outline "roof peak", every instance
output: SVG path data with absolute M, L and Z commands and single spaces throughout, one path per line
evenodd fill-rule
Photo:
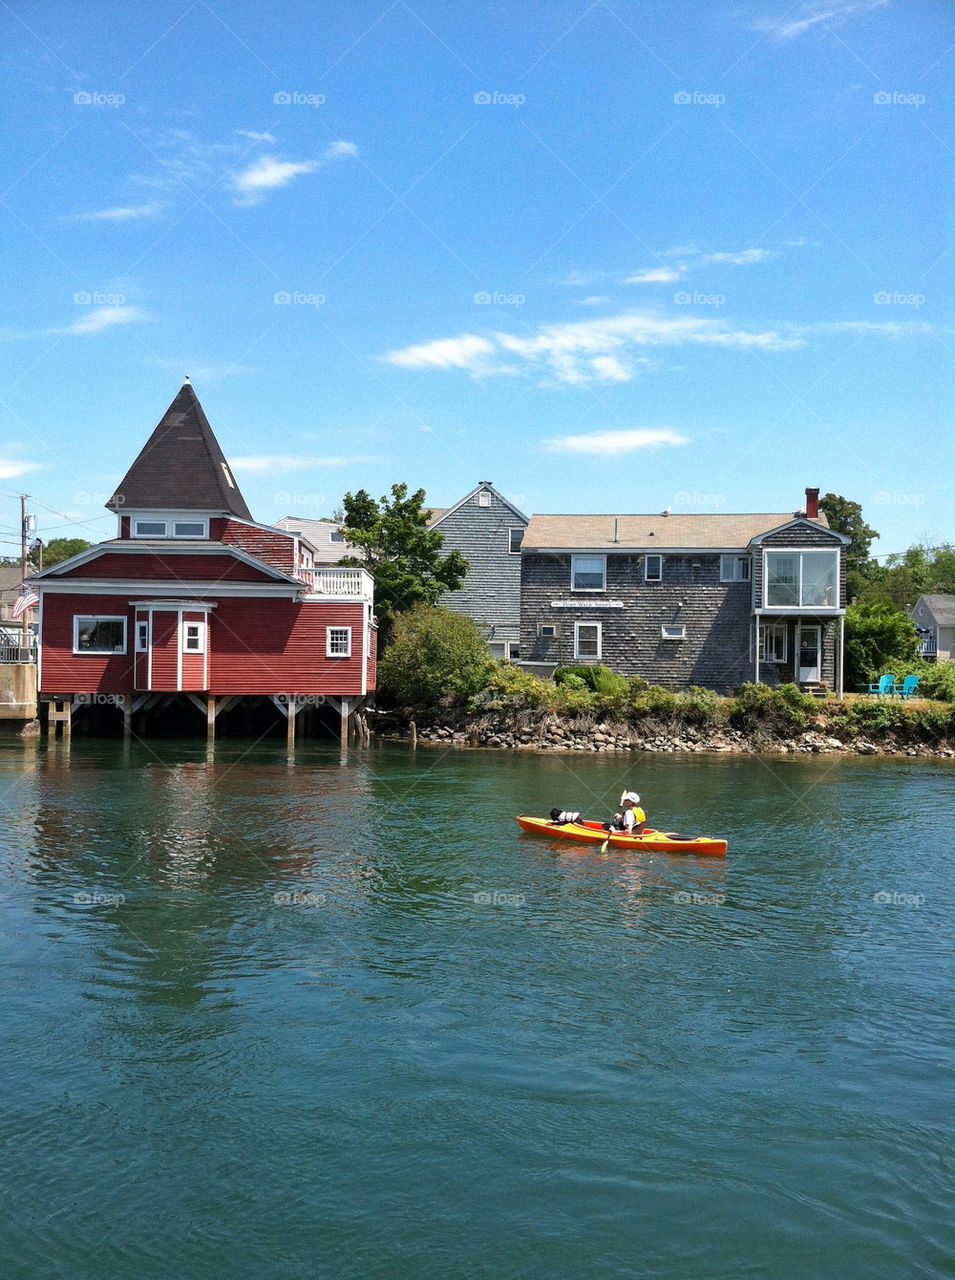
M 113 511 L 168 508 L 180 510 L 222 511 L 250 521 L 252 517 L 188 377 L 160 420 L 106 506 Z

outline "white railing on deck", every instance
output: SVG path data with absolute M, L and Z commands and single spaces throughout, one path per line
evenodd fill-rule
M 309 587 L 309 594 L 328 596 L 348 596 L 371 600 L 373 596 L 373 580 L 365 570 L 352 568 L 332 569 L 310 569 L 298 568 L 295 576 Z

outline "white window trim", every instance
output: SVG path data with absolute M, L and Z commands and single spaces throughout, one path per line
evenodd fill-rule
M 645 582 L 662 582 L 663 578 L 663 563 L 664 559 L 662 553 L 646 553 L 644 557 Z M 660 576 L 652 578 L 649 575 L 649 561 L 651 557 L 659 560 L 660 572 Z
M 841 594 L 840 579 L 840 557 L 838 551 L 815 547 L 783 548 L 766 548 L 763 553 L 763 578 L 762 589 L 764 610 L 781 613 L 790 612 L 796 610 L 815 614 L 840 612 L 840 607 L 838 603 Z M 803 585 L 802 556 L 808 554 L 826 554 L 831 556 L 834 562 L 833 601 L 831 605 L 802 604 Z M 796 586 L 797 602 L 793 604 L 774 605 L 768 602 L 769 587 L 768 558 L 772 555 L 794 556 L 797 562 L 797 575 Z
M 519 545 L 515 551 L 512 545 L 512 534 L 519 531 L 523 537 L 524 530 L 524 526 L 514 526 L 508 528 L 508 553 L 514 555 L 521 555 L 521 546 Z
M 570 581 L 571 591 L 582 593 L 601 593 L 606 591 L 607 571 L 607 559 L 606 555 L 587 553 L 571 554 L 571 570 Z M 576 587 L 575 580 L 577 571 L 576 563 L 579 559 L 592 560 L 598 560 L 602 562 L 602 571 L 603 581 L 600 587 Z
M 187 620 L 183 619 L 181 623 L 180 638 L 180 650 L 182 654 L 199 655 L 205 654 L 206 644 L 206 622 L 193 619 Z M 199 648 L 194 648 L 187 647 L 188 627 L 199 627 Z
M 782 664 L 788 661 L 788 626 L 784 623 L 767 622 L 759 630 L 760 640 L 760 653 L 759 658 L 761 663 L 772 664 Z M 768 633 L 775 633 L 782 636 L 781 656 L 774 655 L 769 657 L 766 653 L 766 645 Z
M 326 626 L 326 657 L 331 658 L 350 658 L 352 655 L 352 627 Z M 332 632 L 346 633 L 347 637 L 347 652 L 332 651 Z
M 559 635 L 559 628 L 557 623 L 538 623 L 538 628 L 537 633 L 539 637 L 548 638 L 557 638 Z
M 734 554 L 720 554 L 720 582 L 751 582 L 752 572 L 751 559 L 747 556 Z M 733 574 L 727 575 L 724 570 L 724 565 L 727 560 L 733 562 Z M 739 572 L 747 567 L 749 572 L 744 573 Z
M 149 649 L 149 620 L 145 619 L 137 618 L 135 625 L 135 653 L 147 653 Z
M 505 656 L 507 661 L 512 661 L 519 660 L 520 656 L 520 647 L 519 642 L 505 642 Z
M 127 654 L 127 617 L 120 615 L 85 615 L 73 615 L 73 654 L 81 656 L 114 656 Z M 92 620 L 98 623 L 103 622 L 122 622 L 123 634 L 122 648 L 117 648 L 102 650 L 80 648 L 78 644 L 80 623 L 81 619 Z
M 593 660 L 600 661 L 602 657 L 602 625 L 599 621 L 581 620 L 574 623 L 574 655 L 575 659 Z M 596 628 L 597 651 L 595 655 L 581 655 L 579 649 L 579 629 L 583 626 Z
M 491 496 L 488 490 L 481 490 L 477 496 L 477 503 L 479 507 L 488 508 L 491 506 Z
M 686 639 L 686 629 L 684 624 L 661 624 L 661 639 L 668 641 L 679 641 Z
M 209 540 L 209 521 L 207 517 L 195 517 L 185 514 L 179 515 L 158 514 L 133 516 L 130 519 L 130 538 L 135 540 L 153 539 Z M 176 532 L 176 526 L 183 524 L 194 524 L 202 526 L 200 533 L 181 534 Z M 163 525 L 163 533 L 140 533 L 139 524 Z

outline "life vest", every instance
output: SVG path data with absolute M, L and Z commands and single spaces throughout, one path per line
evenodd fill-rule
M 552 822 L 557 825 L 561 825 L 578 821 L 580 817 L 580 811 L 560 811 L 555 808 L 550 811 L 550 817 Z

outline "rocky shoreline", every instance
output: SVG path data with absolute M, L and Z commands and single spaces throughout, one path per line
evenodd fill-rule
M 547 751 L 552 752 L 623 752 L 753 754 L 833 754 L 875 756 L 955 758 L 955 749 L 946 740 L 931 742 L 901 742 L 891 732 L 878 742 L 870 735 L 851 734 L 839 738 L 826 718 L 820 715 L 815 726 L 783 737 L 761 728 L 749 731 L 729 727 L 641 726 L 601 722 L 589 727 L 563 721 L 549 714 L 534 725 L 508 726 L 478 720 L 417 725 L 413 720 L 406 726 L 380 724 L 377 736 L 382 739 L 449 747 Z

